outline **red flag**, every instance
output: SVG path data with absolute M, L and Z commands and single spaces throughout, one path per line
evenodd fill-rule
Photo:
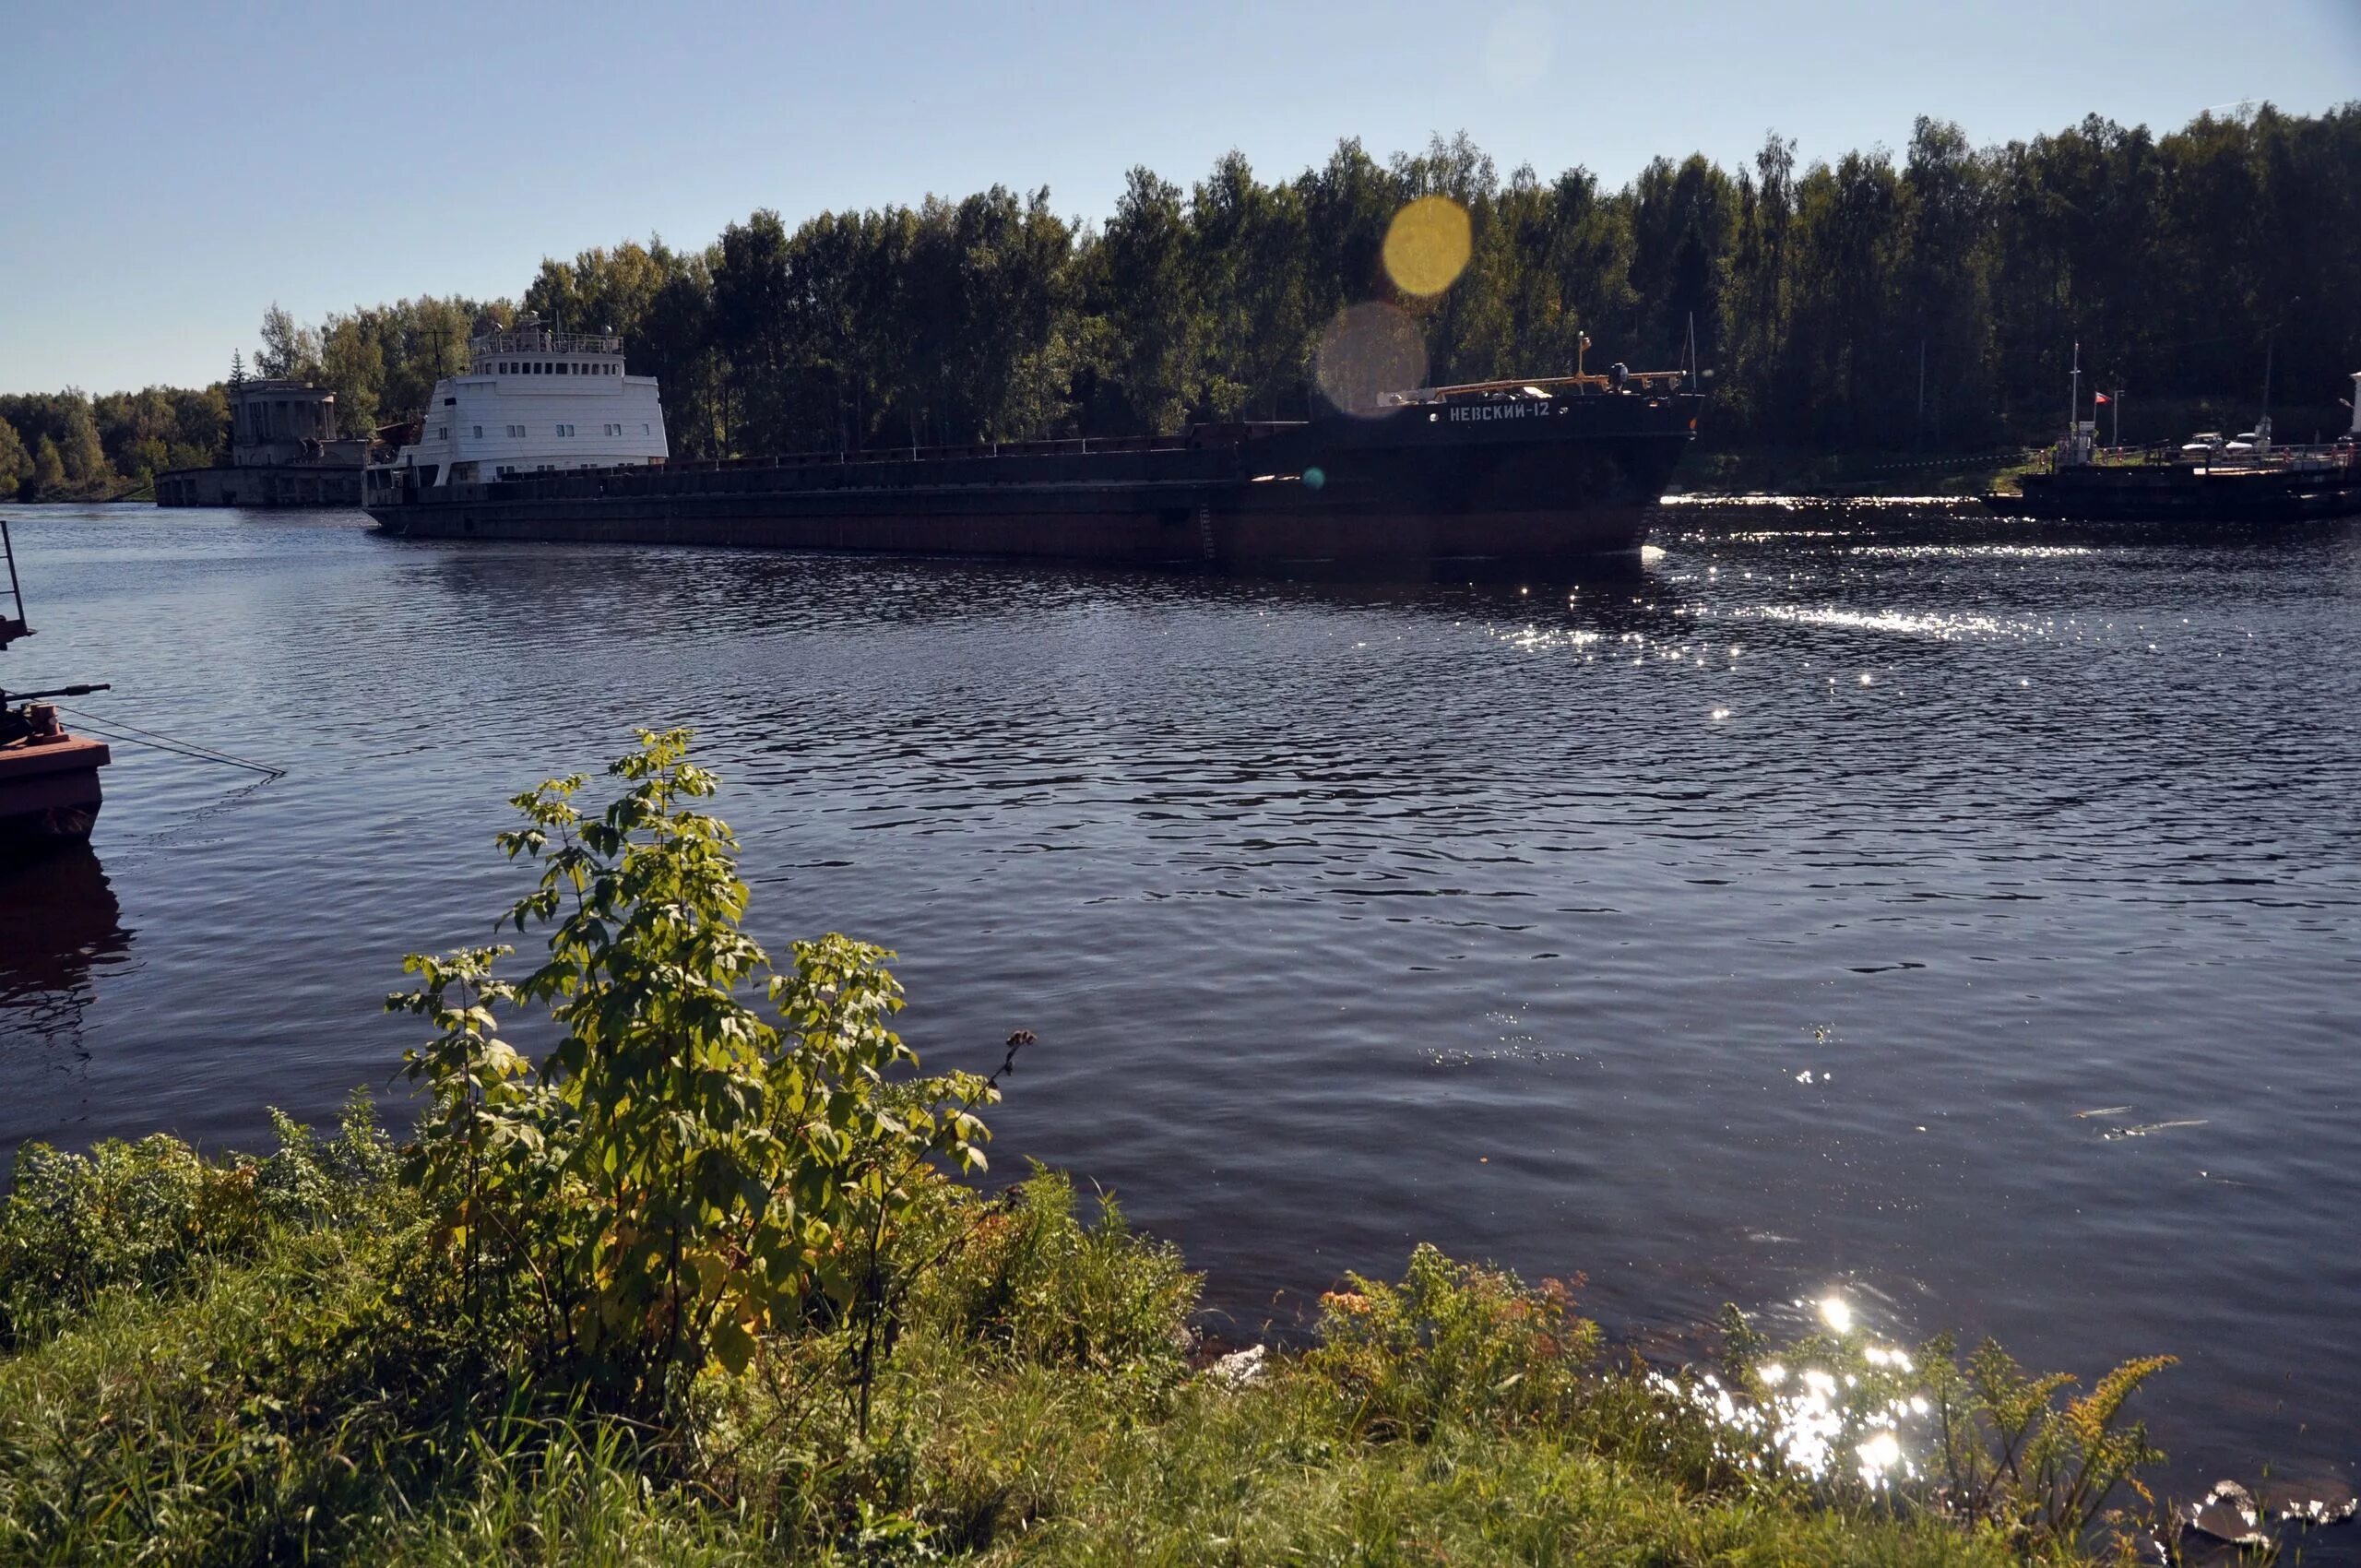
M 2110 403 L 2110 398 L 2104 393 L 2094 394 L 2095 405 L 2105 405 Z

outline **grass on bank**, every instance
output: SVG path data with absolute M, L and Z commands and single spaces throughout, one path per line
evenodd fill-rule
M 411 961 L 421 988 L 395 1001 L 439 1031 L 408 1060 L 432 1098 L 413 1141 L 395 1148 L 358 1099 L 326 1137 L 276 1116 L 277 1151 L 208 1160 L 163 1135 L 72 1156 L 28 1145 L 0 1217 L 0 1562 L 228 1563 L 1584 1562 L 1957 1564 L 2079 1560 L 2154 1455 L 2123 1408 L 2155 1362 L 2130 1363 L 2078 1398 L 2063 1379 L 2030 1379 L 1989 1346 L 1960 1363 L 1940 1341 L 1909 1360 L 1856 1340 L 1809 1342 L 1772 1356 L 1738 1318 L 1717 1380 L 1612 1359 L 1565 1289 L 1417 1251 L 1399 1281 L 1349 1278 L 1327 1299 L 1316 1341 L 1247 1379 L 1192 1364 L 1198 1282 L 1171 1248 L 1131 1232 L 1111 1202 L 1086 1224 L 1068 1182 L 1046 1171 L 989 1199 L 947 1170 L 977 1160 L 996 1079 L 921 1079 L 884 1021 L 899 1000 L 872 951 L 829 937 L 768 978 L 769 1012 L 744 1002 L 769 960 L 742 937 L 728 829 L 683 803 L 711 788 L 670 735 L 619 764 L 625 794 L 596 816 L 575 812 L 571 779 L 517 798 L 534 826 L 507 841 L 547 872 L 517 922 L 552 921 L 551 960 L 520 983 L 493 980 L 484 952 Z M 1879 1413 L 1915 1397 L 1925 1407 L 1918 1477 L 1872 1485 L 1853 1464 Z M 547 1062 L 528 1063 L 496 1036 L 500 1009 L 538 993 L 567 1031 Z M 1833 1463 L 1798 1468 L 1789 1371 L 1858 1396 L 1801 1412 Z
M 188 1222 L 186 1150 L 152 1139 L 101 1150 L 73 1201 L 116 1244 L 113 1277 L 85 1273 L 60 1295 L 34 1301 L 78 1265 L 13 1198 L 4 1252 L 16 1347 L 0 1362 L 0 1560 L 15 1562 L 724 1563 L 928 1562 L 1995 1563 L 2071 1552 L 1993 1523 L 1964 1523 L 1922 1502 L 1848 1494 L 1747 1462 L 1743 1445 L 1656 1381 L 1596 1359 L 1595 1333 L 1551 1294 L 1422 1252 L 1408 1280 L 1335 1298 L 1323 1343 L 1240 1386 L 1189 1364 L 1196 1282 L 1170 1249 L 1129 1233 L 1113 1209 L 1086 1227 L 1065 1181 L 1041 1173 L 999 1203 L 946 1182 L 931 1190 L 903 1240 L 915 1250 L 962 1241 L 912 1296 L 860 1437 L 845 1336 L 819 1331 L 772 1345 L 738 1375 L 706 1367 L 681 1414 L 660 1426 L 602 1411 L 452 1316 L 417 1313 L 409 1284 L 435 1264 L 414 1204 L 386 1179 L 343 1187 L 339 1205 L 231 1224 L 219 1246 Z

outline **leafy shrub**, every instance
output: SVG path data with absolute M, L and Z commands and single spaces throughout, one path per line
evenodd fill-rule
M 2125 1404 L 2147 1379 L 2177 1360 L 2169 1355 L 2140 1358 L 2120 1364 L 2099 1379 L 2087 1395 L 2057 1402 L 2078 1380 L 2066 1373 L 2028 1376 L 1998 1343 L 1987 1339 L 1961 1364 L 1951 1335 L 1930 1340 L 1919 1352 L 1937 1433 L 1931 1461 L 1947 1506 L 1972 1518 L 1990 1520 L 2040 1542 L 2072 1545 L 2106 1515 L 2118 1490 L 2128 1490 L 2153 1512 L 2155 1500 L 2137 1472 L 2167 1457 L 2150 1443 L 2144 1422 L 2122 1423 Z
M 917 1059 L 887 1025 L 903 1002 L 882 949 L 836 934 L 794 944 L 792 965 L 780 973 L 740 925 L 747 900 L 728 825 L 688 805 L 715 792 L 714 778 L 687 760 L 687 732 L 650 733 L 609 769 L 627 789 L 595 816 L 573 803 L 582 778 L 552 779 L 512 801 L 528 826 L 500 837 L 507 854 L 541 864 L 540 884 L 502 922 L 551 928 L 546 961 L 514 986 L 493 979 L 496 947 L 405 961 L 423 983 L 387 1005 L 431 1018 L 439 1036 L 406 1060 L 433 1095 L 413 1166 L 472 1299 L 481 1284 L 533 1301 L 541 1350 L 636 1408 L 669 1405 L 709 1358 L 741 1371 L 765 1334 L 794 1327 L 822 1301 L 841 1317 L 870 1302 L 872 1333 L 884 1233 L 932 1177 L 931 1158 L 979 1170 L 986 1131 L 973 1111 L 999 1096 L 995 1082 L 966 1074 L 908 1081 Z M 497 1038 L 498 1007 L 546 1003 L 564 1033 L 538 1067 Z M 748 991 L 766 992 L 772 1017 L 747 1000 Z
M 911 1313 L 946 1333 L 1000 1346 L 1015 1357 L 1040 1364 L 1105 1370 L 1145 1367 L 1178 1372 L 1202 1277 L 1187 1272 L 1176 1248 L 1133 1234 L 1111 1194 L 1098 1195 L 1098 1224 L 1086 1226 L 1075 1213 L 1075 1193 L 1069 1178 L 1036 1165 L 1031 1178 L 987 1206 L 954 1198 L 952 1211 L 939 1227 L 952 1238 L 932 1256 L 906 1257 L 903 1266 L 919 1269 Z
M 2028 1374 L 1994 1341 L 1987 1340 L 1962 1362 L 1953 1336 L 1940 1333 L 1912 1354 L 1873 1344 L 1858 1332 L 1809 1336 L 1774 1355 L 1735 1307 L 1724 1307 L 1727 1388 L 1705 1392 L 1692 1378 L 1652 1380 L 1658 1392 L 1679 1391 L 1675 1403 L 1694 1413 L 1718 1402 L 1720 1447 L 1760 1474 L 1794 1470 L 1800 1456 L 1813 1496 L 1848 1505 L 1869 1503 L 1897 1509 L 1928 1507 L 1957 1519 L 1992 1526 L 2033 1551 L 2073 1552 L 2101 1524 L 2113 1520 L 2122 1537 L 2155 1512 L 2155 1501 L 2138 1473 L 2166 1457 L 2149 1442 L 2144 1423 L 2124 1421 L 2127 1404 L 2147 1379 L 2176 1361 L 2169 1356 L 2134 1358 L 2103 1375 L 2086 1396 L 2067 1397 L 2079 1381 L 2070 1373 Z M 1865 1440 L 1906 1429 L 1913 1463 L 1898 1467 L 1904 1445 L 1888 1442 L 1885 1467 L 1857 1465 Z M 2125 1491 L 2142 1505 L 2135 1517 L 2112 1508 Z
M 1333 1381 L 1357 1411 L 1356 1423 L 1372 1435 L 1424 1438 L 1442 1424 L 1484 1420 L 1516 1422 L 1569 1415 L 1582 1397 L 1584 1367 L 1597 1352 L 1601 1336 L 1596 1325 L 1573 1314 L 1568 1287 L 1553 1279 L 1529 1289 L 1512 1273 L 1453 1262 L 1431 1245 L 1418 1246 L 1399 1286 L 1349 1275 L 1345 1289 L 1323 1296 L 1320 1347 L 1309 1358 L 1314 1370 Z
M 17 1347 L 53 1331 L 102 1291 L 118 1289 L 166 1289 L 181 1284 L 199 1257 L 246 1256 L 269 1225 L 352 1221 L 383 1206 L 393 1155 L 365 1092 L 356 1091 L 342 1114 L 338 1133 L 326 1141 L 275 1110 L 269 1112 L 280 1147 L 260 1162 L 242 1156 L 209 1163 L 185 1144 L 160 1133 L 132 1143 L 104 1139 L 87 1155 L 62 1153 L 42 1143 L 27 1143 L 18 1153 L 12 1190 L 0 1211 L 0 1346 Z

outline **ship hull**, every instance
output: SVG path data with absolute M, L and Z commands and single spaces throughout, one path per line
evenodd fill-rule
M 2301 469 L 2210 469 L 2165 466 L 2071 469 L 2023 476 L 2021 495 L 1992 493 L 1983 497 L 1987 507 L 1999 515 L 2046 520 L 2176 524 L 2266 524 L 2307 521 L 2361 513 L 2361 468 L 2349 464 Z
M 24 860 L 60 845 L 88 841 L 102 802 L 99 772 L 111 759 L 110 749 L 102 742 L 78 736 L 62 735 L 35 742 L 19 742 L 0 747 L 0 865 Z
M 1602 398 L 1506 406 L 1534 412 L 1470 420 L 1463 410 L 1405 409 L 1382 418 L 1287 426 L 1202 427 L 1186 436 L 1138 441 L 1075 442 L 584 472 L 374 495 L 368 510 L 386 532 L 409 538 L 734 546 L 766 549 L 1007 557 L 1261 573 L 1311 569 L 1442 570 L 1551 562 L 1636 551 L 1654 505 L 1693 434 L 1697 398 Z

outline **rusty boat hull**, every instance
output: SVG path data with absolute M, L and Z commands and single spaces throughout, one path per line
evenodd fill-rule
M 61 731 L 53 735 L 27 737 L 0 745 L 0 861 L 21 860 L 61 845 L 88 842 L 103 802 L 99 772 L 112 761 L 110 748 L 102 742 Z

